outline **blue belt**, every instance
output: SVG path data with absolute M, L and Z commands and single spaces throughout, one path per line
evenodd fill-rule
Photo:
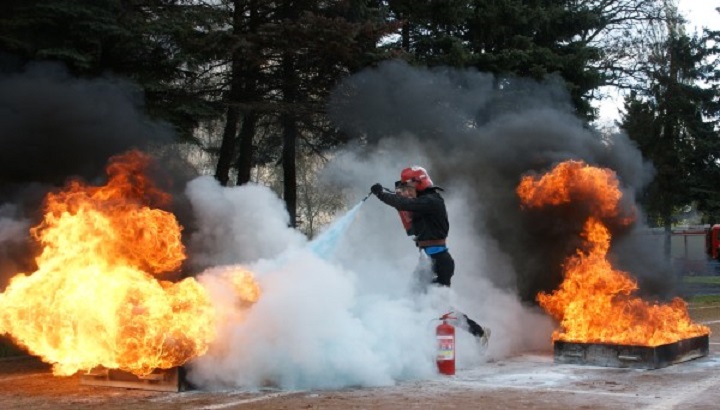
M 432 246 L 424 248 L 423 247 L 424 252 L 428 255 L 432 255 L 446 251 L 448 249 L 447 246 Z

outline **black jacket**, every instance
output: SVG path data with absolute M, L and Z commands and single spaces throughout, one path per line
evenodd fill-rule
M 438 187 L 431 187 L 419 192 L 417 198 L 409 198 L 400 196 L 392 193 L 384 192 L 377 195 L 381 201 L 401 211 L 408 211 L 412 212 L 412 233 L 416 236 L 415 240 L 420 241 L 446 239 L 449 231 L 449 223 L 445 203 L 438 191 L 442 189 Z

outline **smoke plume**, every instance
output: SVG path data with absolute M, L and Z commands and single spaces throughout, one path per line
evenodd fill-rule
M 451 223 L 449 245 L 457 266 L 452 289 L 425 286 L 420 279 L 427 274 L 428 263 L 405 234 L 396 211 L 371 197 L 354 213 L 338 212 L 337 221 L 352 222 L 332 246 L 318 247 L 288 225 L 289 217 L 281 199 L 263 186 L 222 187 L 210 177 L 198 177 L 185 184 L 195 174 L 181 161 L 162 161 L 168 184 L 160 186 L 176 194 L 179 204 L 175 211 L 186 230 L 190 269 L 207 288 L 218 311 L 233 311 L 236 319 L 218 323 L 218 335 L 209 352 L 189 364 L 189 379 L 202 388 L 274 386 L 289 389 L 390 385 L 400 380 L 436 377 L 433 330 L 441 313 L 462 312 L 493 331 L 487 352 L 466 332 L 458 330 L 458 368 L 469 368 L 487 360 L 536 349 L 549 349 L 553 322 L 529 303 L 539 290 L 552 290 L 559 280 L 561 262 L 572 250 L 583 219 L 583 207 L 530 215 L 521 212 L 514 190 L 522 175 L 545 171 L 560 160 L 577 159 L 616 170 L 626 193 L 626 207 L 634 206 L 634 195 L 651 177 L 651 169 L 624 135 L 601 137 L 575 117 L 561 83 L 498 78 L 470 70 L 419 69 L 394 61 L 351 76 L 339 86 L 328 108 L 338 128 L 370 143 L 362 148 L 349 146 L 335 152 L 323 176 L 328 185 L 344 187 L 348 210 L 358 203 L 376 181 L 391 187 L 404 166 L 422 164 L 443 189 Z M 16 257 L 4 260 L 0 269 L 17 272 L 33 253 L 26 229 L 35 222 L 43 194 L 73 175 L 92 181 L 101 178 L 109 157 L 134 147 L 173 156 L 171 148 L 156 149 L 172 140 L 170 129 L 141 115 L 141 98 L 129 84 L 108 79 L 92 80 L 73 79 L 55 65 L 36 65 L 0 77 L 0 176 L 0 241 L 3 251 Z M 252 307 L 239 306 L 220 274 L 238 264 L 254 273 L 263 293 Z M 634 239 L 630 238 L 616 250 L 619 261 L 634 248 Z M 632 273 L 651 281 L 657 275 L 640 267 Z M 333 250 L 318 254 L 314 249 Z
M 401 229 L 397 214 L 371 197 L 354 213 L 340 212 L 335 223 L 343 227 L 352 221 L 343 235 L 321 235 L 309 243 L 287 226 L 288 216 L 279 199 L 267 188 L 253 185 L 225 188 L 209 177 L 201 177 L 189 183 L 187 193 L 202 228 L 193 237 L 194 242 L 207 244 L 201 257 L 209 261 L 222 261 L 226 266 L 209 267 L 198 278 L 210 290 L 218 312 L 236 309 L 233 294 L 220 279 L 221 273 L 236 263 L 253 272 L 263 292 L 259 299 L 251 308 L 235 313 L 242 319 L 224 321 L 218 325 L 218 336 L 209 352 L 190 363 L 189 379 L 205 389 L 279 387 L 285 389 L 334 388 L 352 386 L 384 386 L 403 380 L 436 377 L 434 330 L 442 313 L 461 311 L 493 330 L 493 339 L 485 354 L 478 341 L 467 332 L 458 329 L 458 368 L 468 368 L 488 360 L 521 351 L 548 348 L 552 324 L 546 316 L 522 307 L 516 295 L 494 288 L 480 276 L 460 278 L 460 286 L 470 286 L 487 297 L 482 300 L 463 298 L 451 291 L 418 283 L 417 265 L 428 268 Z M 355 169 L 369 180 L 392 174 L 396 165 L 391 157 L 378 156 L 361 162 L 351 158 L 336 159 Z M 460 266 L 466 272 L 468 265 L 486 259 L 481 247 Z M 349 192 L 349 208 L 365 196 L 360 184 L 354 184 L 355 192 Z M 474 241 L 472 230 L 457 229 L 455 242 Z M 451 203 L 451 213 L 462 212 L 462 200 Z M 315 246 L 322 240 L 337 240 L 336 246 Z
M 578 234 L 587 215 L 584 205 L 576 203 L 569 207 L 529 213 L 521 211 L 515 191 L 522 175 L 545 172 L 561 161 L 573 159 L 614 170 L 618 175 L 624 194 L 623 207 L 628 211 L 635 206 L 635 195 L 652 177 L 652 168 L 625 134 L 606 136 L 596 132 L 574 114 L 569 96 L 560 80 L 552 79 L 542 83 L 518 78 L 503 79 L 471 70 L 458 70 L 447 68 L 419 69 L 400 62 L 389 62 L 351 77 L 339 86 L 330 107 L 331 115 L 342 130 L 371 142 L 370 148 L 354 156 L 369 158 L 381 156 L 391 157 L 395 165 L 393 172 L 378 179 L 388 185 L 399 176 L 399 169 L 418 163 L 428 169 L 435 183 L 446 188 L 446 199 L 466 201 L 465 217 L 483 241 L 480 251 L 489 253 L 486 263 L 462 275 L 480 275 L 503 289 L 511 289 L 528 301 L 532 301 L 539 290 L 552 291 L 561 281 L 561 264 L 577 247 Z M 616 256 L 621 270 L 633 262 L 631 274 L 639 278 L 642 287 L 667 293 L 667 268 L 655 263 L 637 263 L 637 258 Z M 613 250 L 624 255 L 635 255 L 643 240 L 637 237 L 625 237 L 622 246 Z M 456 214 L 451 216 L 451 232 L 462 225 Z M 618 239 L 628 234 L 628 230 L 614 227 L 613 235 Z M 343 179 L 349 173 L 338 163 L 336 173 Z M 659 260 L 658 252 L 642 252 L 645 256 Z
M 25 66 L 2 64 L 7 58 L 0 63 L 0 74 L 0 244 L 3 256 L 0 266 L 0 289 L 4 289 L 8 278 L 18 272 L 31 270 L 33 266 L 32 258 L 36 251 L 26 229 L 39 221 L 43 198 L 47 192 L 65 183 L 68 178 L 81 178 L 92 183 L 104 178 L 104 169 L 110 157 L 134 148 L 148 151 L 173 141 L 173 131 L 165 124 L 150 120 L 142 113 L 143 95 L 132 83 L 114 78 L 80 79 L 72 77 L 61 65 L 48 63 L 32 63 Z M 178 173 L 165 173 L 168 184 L 159 184 L 169 191 L 183 189 L 170 183 Z M 163 161 L 166 168 L 172 161 Z
M 339 85 L 328 108 L 338 128 L 369 143 L 362 146 L 347 146 L 335 153 L 321 177 L 331 187 L 344 187 L 349 209 L 365 196 L 375 181 L 390 188 L 404 166 L 423 165 L 443 189 L 450 220 L 449 248 L 457 264 L 452 289 L 428 287 L 420 281 L 427 272 L 427 262 L 404 232 L 397 212 L 371 197 L 362 206 L 332 254 L 318 255 L 305 243 L 282 231 L 288 217 L 274 199 L 259 187 L 223 188 L 209 181 L 193 181 L 188 192 L 196 213 L 221 219 L 200 224 L 211 228 L 192 238 L 197 243 L 208 243 L 203 258 L 241 264 L 255 272 L 264 294 L 239 323 L 221 323 L 220 336 L 208 354 L 191 363 L 190 379 L 206 388 L 271 385 L 286 388 L 325 388 L 384 385 L 407 379 L 432 377 L 435 373 L 432 340 L 433 319 L 448 311 L 462 312 L 492 330 L 491 344 L 485 353 L 466 331 L 458 331 L 458 367 L 469 368 L 486 360 L 549 347 L 553 323 L 532 303 L 539 290 L 551 291 L 560 283 L 562 262 L 580 245 L 578 237 L 591 203 L 529 213 L 522 212 L 515 191 L 522 175 L 545 172 L 560 161 L 574 159 L 615 170 L 624 192 L 623 213 L 633 212 L 636 193 L 651 179 L 652 169 L 625 135 L 602 136 L 575 116 L 568 96 L 559 80 L 540 83 L 519 79 L 501 79 L 471 70 L 418 69 L 399 62 L 390 62 L 352 76 Z M 647 283 L 661 283 L 655 264 L 644 265 L 622 255 L 653 257 L 650 253 L 633 253 L 642 241 L 612 224 L 613 234 L 624 241 L 614 249 L 620 270 L 631 265 L 632 273 Z M 223 286 L 216 285 L 218 267 L 206 270 L 199 278 L 212 290 L 218 303 L 225 307 Z M 254 244 L 274 242 L 273 252 L 261 254 Z M 217 244 L 241 244 L 225 248 Z

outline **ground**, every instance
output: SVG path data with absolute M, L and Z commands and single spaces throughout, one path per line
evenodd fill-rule
M 691 306 L 691 314 L 695 320 L 705 323 L 713 330 L 710 340 L 710 354 L 705 357 L 655 370 L 638 370 L 554 364 L 551 351 L 528 353 L 458 371 L 455 376 L 440 376 L 432 380 L 405 382 L 392 387 L 347 389 L 332 391 L 219 391 L 213 392 L 194 390 L 175 393 L 80 385 L 79 376 L 57 378 L 52 376 L 47 365 L 29 357 L 0 359 L 0 409 L 101 409 L 105 410 L 124 409 L 148 410 L 155 409 L 329 409 L 461 409 L 472 408 L 495 409 L 638 409 L 653 410 L 676 409 L 720 409 L 720 304 Z

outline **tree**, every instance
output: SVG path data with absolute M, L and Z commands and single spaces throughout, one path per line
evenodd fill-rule
M 382 3 L 386 9 L 388 21 L 395 23 L 395 27 L 399 32 L 394 41 L 387 44 L 398 50 L 397 56 L 418 64 L 431 66 L 444 65 L 456 67 L 465 67 L 469 65 L 470 54 L 466 42 L 468 26 L 468 21 L 472 14 L 471 2 L 467 0 L 389 0 Z
M 61 61 L 75 76 L 96 77 L 108 74 L 129 78 L 138 83 L 145 93 L 148 114 L 174 124 L 177 134 L 190 140 L 199 121 L 216 115 L 215 106 L 203 91 L 206 83 L 213 80 L 202 69 L 212 57 L 207 51 L 213 49 L 207 45 L 214 42 L 212 29 L 218 24 L 218 16 L 213 8 L 198 2 L 187 0 L 156 1 L 152 0 L 14 0 L 3 3 L 0 18 L 0 50 L 17 57 L 23 61 Z
M 579 0 L 570 2 L 563 0 L 412 0 L 388 0 L 381 2 L 388 10 L 388 20 L 399 23 L 398 33 L 388 45 L 397 51 L 397 55 L 413 63 L 433 66 L 474 67 L 483 72 L 490 72 L 506 79 L 521 77 L 542 80 L 551 75 L 563 78 L 579 115 L 592 119 L 594 114 L 589 102 L 600 85 L 620 84 L 626 81 L 633 56 L 625 54 L 628 43 L 641 34 L 632 30 L 636 23 L 657 20 L 660 0 Z
M 228 185 L 231 168 L 235 165 L 237 169 L 237 185 L 249 182 L 254 149 L 253 140 L 259 115 L 258 109 L 252 107 L 253 102 L 259 101 L 261 93 L 259 81 L 261 68 L 263 63 L 262 46 L 259 35 L 259 30 L 262 24 L 267 24 L 270 9 L 256 0 L 232 0 L 231 21 L 232 32 L 228 40 L 228 49 L 232 50 L 227 66 L 229 67 L 229 82 L 225 100 L 226 110 L 225 125 L 215 175 L 216 179 L 223 185 Z M 238 126 L 242 123 L 238 136 Z
M 235 13 L 233 40 L 234 53 L 229 64 L 229 91 L 225 100 L 228 114 L 216 176 L 223 183 L 227 183 L 234 163 L 238 173 L 238 183 L 247 182 L 251 165 L 277 162 L 283 166 L 283 197 L 291 217 L 291 224 L 295 227 L 298 203 L 297 190 L 296 160 L 300 152 L 321 153 L 343 140 L 343 136 L 334 129 L 325 116 L 325 99 L 340 78 L 383 57 L 376 50 L 379 38 L 384 35 L 384 24 L 377 11 L 368 6 L 366 1 L 343 0 L 327 1 L 306 0 L 274 2 L 234 1 Z M 236 133 L 241 120 L 240 134 Z
M 327 160 L 316 155 L 306 155 L 300 155 L 298 163 L 298 218 L 301 222 L 301 229 L 311 239 L 318 233 L 319 227 L 327 223 L 336 211 L 344 205 L 344 197 L 338 188 L 323 186 L 318 177 Z
M 720 130 L 720 68 L 717 63 L 720 52 L 720 31 L 714 31 L 705 29 L 698 43 L 703 61 L 698 70 L 703 79 L 702 104 L 702 113 L 703 123 L 700 131 L 705 135 L 700 144 L 700 155 L 696 160 L 702 171 L 697 179 L 696 184 L 693 188 L 693 198 L 696 202 L 697 209 L 702 212 L 704 221 L 711 224 L 720 223 L 720 153 Z M 720 15 L 720 7 L 715 9 Z
M 672 7 L 669 11 L 670 19 L 665 27 L 658 26 L 657 42 L 650 44 L 648 63 L 644 71 L 646 82 L 626 99 L 627 114 L 623 117 L 622 126 L 636 143 L 644 156 L 652 161 L 656 171 L 655 179 L 644 191 L 641 200 L 652 225 L 664 226 L 669 234 L 676 209 L 694 202 L 701 210 L 715 206 L 720 180 L 720 138 L 717 132 L 716 92 L 711 88 L 702 87 L 701 82 L 707 78 L 702 66 L 708 51 L 701 38 L 688 36 L 682 29 L 682 19 Z M 668 234 L 665 246 L 666 256 L 670 251 Z

